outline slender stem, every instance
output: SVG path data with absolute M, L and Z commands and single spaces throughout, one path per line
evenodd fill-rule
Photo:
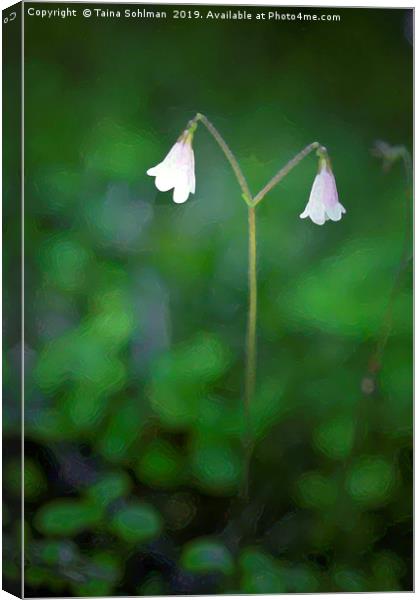
M 248 276 L 249 298 L 246 349 L 246 367 L 244 411 L 245 421 L 245 460 L 243 480 L 242 498 L 247 501 L 249 484 L 249 465 L 252 452 L 253 440 L 251 421 L 251 405 L 255 394 L 256 372 L 256 352 L 257 348 L 256 341 L 257 307 L 257 277 L 256 232 L 256 222 L 255 207 L 250 206 L 248 209 Z
M 303 158 L 304 158 L 313 151 L 323 147 L 317 142 L 313 142 L 307 146 L 301 151 L 284 166 L 277 173 L 260 191 L 253 199 L 253 205 L 256 206 L 273 187 L 278 183 L 295 167 L 300 163 Z
M 255 208 L 268 192 L 290 172 L 304 158 L 314 150 L 327 152 L 318 142 L 314 142 L 306 147 L 293 158 L 265 185 L 257 195 L 253 198 L 246 179 L 234 155 L 221 135 L 205 115 L 198 113 L 189 123 L 190 129 L 194 128 L 198 122 L 202 123 L 213 137 L 221 149 L 232 168 L 242 192 L 242 196 L 248 207 L 248 277 L 249 297 L 246 348 L 244 407 L 245 430 L 244 441 L 244 451 L 245 455 L 241 497 L 243 501 L 248 501 L 250 463 L 253 447 L 253 437 L 251 417 L 251 406 L 255 395 L 257 346 L 256 339 L 257 313 L 257 272 L 256 221 Z
M 400 259 L 395 275 L 391 290 L 374 351 L 368 363 L 368 372 L 362 381 L 362 390 L 367 396 L 375 391 L 375 384 L 377 376 L 382 367 L 383 356 L 390 336 L 392 331 L 394 305 L 402 284 L 405 271 L 412 259 L 411 250 L 411 237 L 412 233 L 411 216 L 412 162 L 410 152 L 405 148 L 401 148 L 404 168 L 406 184 L 405 203 L 405 217 L 404 236 Z
M 234 172 L 243 194 L 244 199 L 248 204 L 252 199 L 252 195 L 245 177 L 243 174 L 238 162 L 226 142 L 211 122 L 205 116 L 198 112 L 196 116 L 192 122 L 201 121 L 216 141 L 228 160 Z

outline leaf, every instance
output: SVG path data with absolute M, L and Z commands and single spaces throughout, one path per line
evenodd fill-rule
M 241 553 L 240 560 L 240 565 L 242 573 L 241 584 L 241 590 L 248 594 L 279 593 L 284 593 L 286 590 L 283 574 L 281 567 L 272 557 L 257 548 L 248 548 Z
M 67 564 L 72 562 L 78 558 L 78 549 L 75 543 L 68 540 L 53 540 L 47 540 L 43 543 L 41 543 L 39 553 L 44 563 L 48 565 Z
M 204 390 L 219 379 L 226 371 L 230 363 L 230 354 L 224 343 L 216 336 L 202 331 L 189 341 L 179 345 L 168 354 L 158 360 L 153 368 L 150 390 L 150 397 L 153 408 L 165 425 L 175 429 L 183 429 L 195 422 L 200 401 Z
M 392 465 L 383 458 L 378 456 L 368 456 L 361 459 L 351 468 L 346 481 L 348 491 L 355 501 L 363 505 L 372 506 L 379 506 L 389 499 L 390 492 L 395 482 L 395 473 Z
M 158 536 L 162 529 L 162 520 L 158 512 L 149 504 L 137 502 L 133 502 L 117 512 L 111 520 L 111 530 L 123 540 L 130 543 L 139 542 L 146 542 Z
M 203 439 L 199 439 L 194 443 L 190 457 L 190 463 L 193 476 L 196 479 L 198 486 L 204 490 L 220 495 L 231 494 L 238 488 L 242 471 L 241 461 L 239 455 L 235 452 L 231 446 L 221 439 L 207 440 L 203 436 Z
M 98 524 L 102 516 L 102 511 L 96 506 L 87 502 L 76 500 L 65 499 L 63 500 L 56 500 L 42 507 L 35 516 L 35 527 L 41 532 L 47 535 L 74 536 Z
M 178 450 L 171 444 L 163 440 L 154 440 L 145 450 L 143 455 L 140 459 L 136 469 L 136 472 L 140 480 L 153 487 L 170 487 L 181 483 L 181 479 L 183 472 L 183 459 Z
M 353 446 L 354 432 L 354 422 L 351 417 L 343 415 L 329 420 L 319 425 L 314 432 L 314 444 L 316 448 L 329 457 L 335 459 L 340 460 L 348 456 Z
M 298 501 L 301 506 L 308 508 L 326 509 L 332 507 L 336 501 L 338 493 L 337 487 L 334 481 L 315 471 L 311 472 L 308 472 L 301 476 L 297 483 L 297 489 Z
M 98 449 L 105 458 L 111 462 L 120 462 L 124 460 L 128 454 L 133 444 L 139 439 L 144 421 L 142 413 L 142 408 L 137 399 L 129 398 L 112 413 L 104 432 L 98 440 Z
M 202 574 L 218 572 L 228 576 L 234 572 L 234 564 L 233 559 L 230 553 L 224 545 L 216 540 L 202 538 L 191 542 L 184 547 L 181 557 L 181 564 L 183 568 L 194 573 Z
M 294 324 L 297 329 L 312 328 L 339 335 L 356 336 L 376 335 L 382 321 L 391 289 L 400 250 L 400 240 L 391 239 L 384 245 L 383 238 L 355 239 L 342 246 L 336 254 L 320 262 L 310 273 L 304 272 L 285 290 L 277 297 L 282 316 Z M 411 325 L 407 317 L 410 313 L 409 303 L 399 294 L 394 311 L 394 325 L 410 332 Z
M 95 502 L 104 507 L 118 498 L 125 495 L 130 491 L 131 483 L 129 476 L 124 472 L 110 472 L 102 476 L 93 486 L 89 488 L 88 493 L 89 497 Z

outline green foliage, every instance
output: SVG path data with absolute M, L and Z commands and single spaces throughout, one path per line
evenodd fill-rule
M 80 327 L 73 331 L 55 339 L 45 347 L 39 358 L 35 372 L 35 379 L 41 389 L 46 393 L 50 394 L 60 388 L 65 380 L 84 383 L 88 382 L 101 392 L 105 390 L 109 392 L 118 390 L 124 382 L 125 370 L 123 364 L 115 357 L 109 355 L 106 345 L 94 335 L 89 327 Z
M 106 506 L 118 498 L 127 495 L 131 488 L 131 480 L 125 472 L 110 472 L 105 474 L 93 485 L 87 490 L 87 495 L 95 502 L 100 505 Z
M 74 594 L 81 597 L 86 596 L 111 595 L 114 590 L 115 584 L 121 576 L 121 568 L 119 560 L 111 554 L 104 552 L 94 552 L 88 568 L 89 576 L 83 583 L 77 583 L 73 584 Z
M 156 595 L 159 596 L 164 595 L 167 591 L 164 579 L 160 573 L 156 572 L 151 572 L 146 578 L 143 584 L 138 588 L 138 594 L 142 596 L 152 596 Z
M 77 557 L 78 551 L 77 545 L 66 540 L 47 540 L 45 543 L 41 544 L 39 553 L 42 561 L 45 565 L 52 566 L 56 566 L 63 562 L 70 562 Z
M 38 512 L 35 517 L 35 525 L 38 530 L 45 535 L 70 536 L 76 535 L 99 524 L 102 517 L 102 512 L 100 508 L 91 503 L 77 500 L 55 500 L 43 506 Z
M 281 22 L 246 22 L 196 20 L 92 19 L 29 19 L 25 27 L 25 275 L 25 447 L 25 555 L 27 596 L 188 595 L 223 593 L 294 593 L 411 590 L 412 440 L 412 287 L 410 258 L 389 304 L 404 244 L 407 189 L 403 164 L 397 161 L 387 173 L 370 151 L 376 137 L 412 148 L 412 57 L 407 10 L 336 9 L 341 23 Z M 250 431 L 253 442 L 249 503 L 238 501 L 244 470 L 244 435 L 247 429 L 243 406 L 247 281 L 247 211 L 226 158 L 200 125 L 195 133 L 196 192 L 185 205 L 174 205 L 171 192 L 159 193 L 145 171 L 162 159 L 197 110 L 205 112 L 233 149 L 254 193 L 302 147 L 317 139 L 328 147 L 341 200 L 348 212 L 340 222 L 319 226 L 300 220 L 317 167 L 316 156 L 308 156 L 257 207 L 258 294 L 258 355 L 256 392 L 250 408 Z M 18 580 L 20 531 L 16 524 L 16 507 L 20 506 L 21 463 L 6 459 L 5 576 Z M 6 205 L 6 247 L 4 273 L 13 274 L 20 259 L 9 251 L 22 222 Z M 383 330 L 389 332 L 374 388 L 368 395 L 361 386 Z M 5 399 L 16 397 L 16 339 L 5 346 Z M 20 448 L 18 409 L 4 412 L 7 448 Z
M 249 594 L 285 593 L 286 589 L 284 575 L 281 565 L 266 553 L 256 548 L 250 548 L 243 551 L 240 558 L 240 565 L 242 574 L 241 587 L 241 592 Z
M 47 486 L 47 482 L 44 473 L 36 462 L 27 458 L 24 463 L 24 469 L 25 501 L 32 501 L 45 492 Z M 16 473 L 19 473 L 19 469 L 16 469 Z
M 110 527 L 113 532 L 123 540 L 128 543 L 145 542 L 149 541 L 159 535 L 162 529 L 162 520 L 158 512 L 150 505 L 134 501 L 117 511 L 111 520 Z
M 64 292 L 76 292 L 85 288 L 86 282 L 85 278 L 89 268 L 89 262 L 91 258 L 89 251 L 73 238 L 68 236 L 68 234 L 63 234 L 55 237 L 47 243 L 43 249 L 43 254 L 41 258 L 41 268 L 45 273 L 46 281 L 57 289 Z
M 183 548 L 180 561 L 183 568 L 194 573 L 200 574 L 209 573 L 220 573 L 224 575 L 231 575 L 234 570 L 234 562 L 230 553 L 224 545 L 216 540 L 202 538 L 195 540 Z
M 136 469 L 139 479 L 152 487 L 172 487 L 181 484 L 183 473 L 183 459 L 178 450 L 171 444 L 163 440 L 155 440 L 146 447 L 144 453 L 140 459 Z
M 364 592 L 367 588 L 366 579 L 361 572 L 356 571 L 348 569 L 344 568 L 337 568 L 334 574 L 333 578 L 334 582 L 337 587 L 337 591 L 356 592 Z
M 348 416 L 342 415 L 322 423 L 314 430 L 314 443 L 317 448 L 326 455 L 331 458 L 338 460 L 346 458 L 351 451 L 353 443 L 355 425 L 353 419 Z
M 284 576 L 286 584 L 287 590 L 298 593 L 309 593 L 318 591 L 319 587 L 319 578 L 314 568 L 309 565 L 305 565 L 301 564 L 293 565 L 288 564 L 283 566 Z
M 228 368 L 229 355 L 227 348 L 219 338 L 212 334 L 199 333 L 189 342 L 183 343 L 158 361 L 152 372 L 152 382 L 150 392 L 152 406 L 164 424 L 171 428 L 180 429 L 187 427 L 195 420 L 195 415 L 201 399 L 208 385 L 218 380 Z
M 349 492 L 356 502 L 360 503 L 367 506 L 377 506 L 383 504 L 388 498 L 392 487 L 395 483 L 395 475 L 393 466 L 388 461 L 381 457 L 375 456 L 367 456 L 360 459 L 353 465 L 348 475 L 347 482 L 347 487 Z
M 10 460 L 6 463 L 3 475 L 5 485 L 9 493 L 16 497 L 19 497 L 21 492 L 21 462 L 20 458 Z
M 398 556 L 391 552 L 382 552 L 377 554 L 373 558 L 371 568 L 376 587 L 380 589 L 391 591 L 397 591 L 399 586 L 399 578 L 403 575 L 405 570 L 403 562 L 399 558 Z
M 219 439 L 212 440 L 199 438 L 193 444 L 190 456 L 190 464 L 192 476 L 196 480 L 199 487 L 211 493 L 220 494 L 231 494 L 238 490 L 242 472 L 242 468 L 239 453 L 234 451 L 231 446 Z
M 343 335 L 374 335 L 380 326 L 386 306 L 386 300 L 389 295 L 389 279 L 380 275 L 391 272 L 402 241 L 398 238 L 388 240 L 385 249 L 381 238 L 362 239 L 350 240 L 341 247 L 334 257 L 328 258 L 315 267 L 311 274 L 300 277 L 294 283 L 294 289 L 279 298 L 282 308 L 290 313 L 288 317 L 295 321 L 298 316 L 300 324 L 307 323 L 309 327 L 322 328 L 322 330 Z M 400 297 L 395 309 L 395 316 L 404 326 L 407 322 L 403 315 L 409 308 L 409 298 Z M 358 303 L 363 304 L 363 312 L 358 315 L 356 328 L 354 318 L 354 306 Z M 323 286 L 318 285 L 320 280 L 324 282 Z M 348 289 L 352 289 L 352 295 L 348 294 Z M 312 299 L 309 305 L 307 298 Z
M 107 425 L 99 439 L 98 444 L 98 449 L 103 455 L 107 459 L 111 462 L 118 462 L 123 461 L 132 446 L 138 439 L 141 431 L 142 421 L 141 407 L 136 399 L 128 399 L 111 414 L 112 418 L 109 419 Z
M 36 588 L 49 581 L 49 573 L 47 569 L 41 567 L 35 566 L 29 566 L 26 570 L 26 579 L 28 584 Z
M 97 386 L 88 381 L 83 381 L 72 388 L 66 395 L 63 401 L 63 411 L 74 429 L 80 432 L 88 431 L 94 429 L 105 415 L 107 408 L 107 400 L 103 393 L 98 390 Z
M 317 472 L 309 472 L 302 475 L 297 482 L 297 492 L 299 504 L 304 507 L 325 510 L 332 508 L 338 499 L 338 490 L 334 481 Z

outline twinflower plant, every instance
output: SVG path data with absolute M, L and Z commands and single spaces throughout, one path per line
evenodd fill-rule
M 184 203 L 188 198 L 190 194 L 195 192 L 195 170 L 194 153 L 192 147 L 192 142 L 194 130 L 194 126 L 191 127 L 185 131 L 171 149 L 163 161 L 153 168 L 148 169 L 147 174 L 155 177 L 155 184 L 158 190 L 164 192 L 174 189 L 173 198 L 174 202 L 179 203 Z
M 217 129 L 204 115 L 197 113 L 183 132 L 162 162 L 148 170 L 147 174 L 155 177 L 155 185 L 159 191 L 168 191 L 173 189 L 173 200 L 177 203 L 184 203 L 195 190 L 195 163 L 192 145 L 195 132 L 201 122 L 216 141 L 232 168 L 240 188 L 242 198 L 247 208 L 248 216 L 248 311 L 246 339 L 244 401 L 244 410 L 246 429 L 244 444 L 245 459 L 242 496 L 245 500 L 248 495 L 249 465 L 253 444 L 252 429 L 250 419 L 250 407 L 255 394 L 257 358 L 256 331 L 257 323 L 257 245 L 256 208 L 273 188 L 309 154 L 316 152 L 318 159 L 318 172 L 314 180 L 307 205 L 300 218 L 309 217 L 316 225 L 322 225 L 329 220 L 338 222 L 346 211 L 339 201 L 337 189 L 328 152 L 324 146 L 317 142 L 309 144 L 280 169 L 256 195 L 252 195 L 246 179 L 235 156 Z
M 304 211 L 299 217 L 304 218 L 308 217 L 315 223 L 322 226 L 326 220 L 339 221 L 346 210 L 340 203 L 338 199 L 338 194 L 335 179 L 328 161 L 327 157 L 320 157 L 320 169 L 314 180 L 308 203 Z

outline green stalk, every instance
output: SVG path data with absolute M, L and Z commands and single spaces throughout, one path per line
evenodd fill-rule
M 257 313 L 257 265 L 256 242 L 256 222 L 255 207 L 251 206 L 248 209 L 248 288 L 249 294 L 246 351 L 245 396 L 244 406 L 245 428 L 244 444 L 245 448 L 245 459 L 242 490 L 241 495 L 243 500 L 248 500 L 249 484 L 249 473 L 250 459 L 252 454 L 253 440 L 251 417 L 251 405 L 255 394 L 256 372 L 256 356 L 257 352 L 256 337 Z
M 242 197 L 248 208 L 248 314 L 246 340 L 244 407 L 244 469 L 240 494 L 241 499 L 247 503 L 249 494 L 249 480 L 250 462 L 254 444 L 252 427 L 251 408 L 255 396 L 257 348 L 256 337 L 257 315 L 257 269 L 256 218 L 255 211 L 256 207 L 273 188 L 308 155 L 315 150 L 326 153 L 325 149 L 317 142 L 308 145 L 290 160 L 284 167 L 280 169 L 268 183 L 253 197 L 246 179 L 235 156 L 219 132 L 204 114 L 197 113 L 187 126 L 193 132 L 200 121 L 214 139 L 230 164 L 242 192 Z

